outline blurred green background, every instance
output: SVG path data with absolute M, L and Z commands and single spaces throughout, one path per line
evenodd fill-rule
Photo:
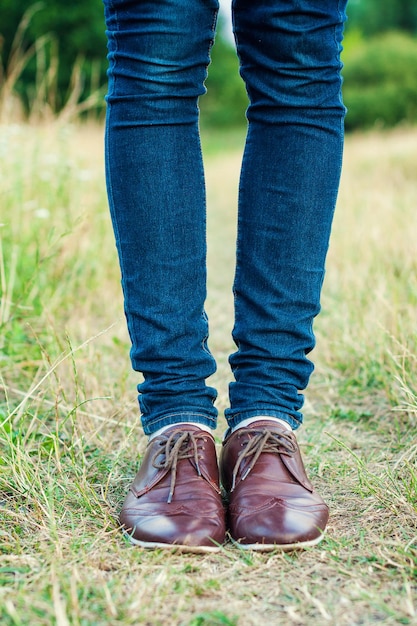
M 30 116 L 41 100 L 46 103 L 49 114 L 59 114 L 70 101 L 86 104 L 71 109 L 78 115 L 103 116 L 107 63 L 102 0 L 74 0 L 64 6 L 60 0 L 48 0 L 31 4 L 28 0 L 2 0 L 0 27 L 0 96 L 4 99 L 12 94 L 21 107 L 21 116 Z M 348 112 L 346 123 L 347 131 L 374 127 L 390 127 L 403 123 L 417 123 L 417 0 L 349 0 L 343 57 L 344 65 L 344 97 Z M 215 46 L 212 51 L 212 62 L 207 82 L 208 94 L 201 99 L 202 119 L 206 127 L 237 127 L 245 124 L 246 93 L 238 72 L 238 66 L 229 26 L 227 1 L 224 0 Z

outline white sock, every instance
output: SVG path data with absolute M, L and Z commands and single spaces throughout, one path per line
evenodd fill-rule
M 251 424 L 258 421 L 270 421 L 274 423 L 278 423 L 283 426 L 288 430 L 291 431 L 292 429 L 289 423 L 279 418 L 268 416 L 256 416 L 254 417 L 248 418 L 239 423 L 238 425 L 232 428 L 231 432 L 234 432 L 240 428 L 249 426 Z
M 183 425 L 186 430 L 186 427 L 191 425 L 209 433 L 211 433 L 212 429 L 204 424 L 192 422 L 183 422 L 176 424 L 172 424 L 162 427 L 155 432 L 153 433 L 149 436 L 149 441 L 162 434 L 167 430 L 171 428 L 176 425 L 181 425 L 182 427 Z

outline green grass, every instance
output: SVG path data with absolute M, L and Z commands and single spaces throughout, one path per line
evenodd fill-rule
M 203 557 L 142 551 L 127 544 L 117 529 L 116 517 L 127 488 L 139 464 L 145 441 L 139 425 L 135 388 L 138 381 L 130 368 L 117 261 L 108 214 L 103 175 L 102 128 L 10 125 L 0 128 L 1 251 L 0 260 L 0 618 L 2 625 L 103 625 L 254 626 L 260 624 L 334 625 L 417 624 L 417 421 L 417 258 L 415 253 L 417 130 L 409 129 L 349 137 L 323 296 L 323 311 L 317 322 L 316 369 L 306 398 L 305 426 L 298 435 L 310 476 L 331 507 L 328 535 L 318 547 L 298 554 L 250 554 L 226 545 L 219 555 Z M 243 137 L 234 134 L 231 145 L 225 137 L 206 137 L 209 220 L 209 298 L 207 304 L 211 325 L 211 347 L 219 363 L 212 382 L 219 388 L 218 411 L 227 407 L 228 355 L 231 350 L 232 298 L 237 183 Z M 219 443 L 226 423 L 222 417 L 216 434 Z

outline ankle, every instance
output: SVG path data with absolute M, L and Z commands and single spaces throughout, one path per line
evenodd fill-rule
M 268 416 L 257 416 L 245 419 L 241 422 L 231 429 L 231 434 L 240 428 L 247 427 L 256 422 L 260 421 L 264 422 L 267 421 L 271 421 L 272 424 L 279 424 L 285 427 L 287 430 L 292 431 L 290 424 L 284 420 L 279 418 Z
M 178 426 L 186 430 L 188 426 L 196 427 L 206 432 L 211 433 L 212 429 L 208 426 L 204 424 L 193 422 L 180 422 L 176 424 L 170 424 L 162 427 L 153 433 L 149 434 L 149 442 L 156 437 L 162 435 L 166 431 L 174 426 Z

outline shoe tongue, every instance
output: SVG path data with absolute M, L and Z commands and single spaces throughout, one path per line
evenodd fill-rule
M 311 492 L 313 491 L 313 486 L 308 477 L 305 470 L 301 455 L 298 448 L 298 443 L 295 454 L 291 456 L 284 454 L 280 455 L 282 461 L 288 470 L 295 479 L 308 490 Z M 289 430 L 278 422 L 271 420 L 259 420 L 247 426 L 248 429 L 258 430 L 269 430 L 272 432 L 278 432 L 282 434 L 292 435 L 295 438 L 292 430 Z
M 176 432 L 181 433 L 189 432 L 195 434 L 206 434 L 210 435 L 212 434 L 196 425 L 188 423 L 179 423 L 171 426 L 166 427 L 162 429 L 149 438 L 149 442 L 153 439 L 157 439 L 158 437 L 167 438 Z

